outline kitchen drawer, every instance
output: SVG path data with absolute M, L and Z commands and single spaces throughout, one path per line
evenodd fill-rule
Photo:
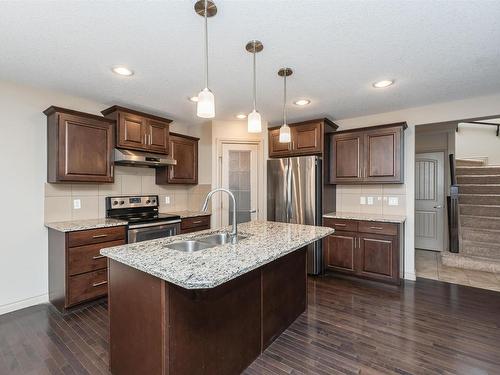
M 398 224 L 382 222 L 366 221 L 359 221 L 359 227 L 358 231 L 364 233 L 373 233 L 378 234 L 389 235 L 393 236 L 398 234 Z
M 186 234 L 201 231 L 210 229 L 210 226 L 202 226 L 200 227 L 196 227 L 184 229 L 181 229 L 181 234 Z
M 68 288 L 67 292 L 68 296 L 67 301 L 67 307 L 74 305 L 80 302 L 98 298 L 107 295 L 107 269 L 104 269 L 68 277 Z
M 118 241 L 107 242 L 71 248 L 68 249 L 68 274 L 71 276 L 83 273 L 105 268 L 107 267 L 107 258 L 99 253 L 100 249 L 107 247 L 117 246 L 125 244 L 125 240 L 116 240 Z
M 112 227 L 72 232 L 68 233 L 68 247 L 74 247 L 87 245 L 118 240 L 125 240 L 125 226 L 119 226 L 117 227 Z
M 197 230 L 209 229 L 210 225 L 210 216 L 196 216 L 198 217 L 183 218 L 181 221 L 181 230 L 183 231 L 191 228 L 202 227 L 209 227 L 207 228 L 199 229 Z
M 344 219 L 324 218 L 324 226 L 334 228 L 337 230 L 356 232 L 358 231 L 358 221 L 354 220 Z

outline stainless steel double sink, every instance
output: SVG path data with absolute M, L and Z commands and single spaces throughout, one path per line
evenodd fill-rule
M 192 239 L 183 241 L 176 242 L 166 245 L 167 248 L 184 252 L 194 252 L 206 249 L 225 244 L 232 243 L 232 239 L 229 233 L 219 233 L 211 235 L 196 237 Z M 247 238 L 247 236 L 239 235 L 237 237 L 237 241 Z

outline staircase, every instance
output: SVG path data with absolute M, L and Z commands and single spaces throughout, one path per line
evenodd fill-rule
M 456 174 L 459 187 L 460 252 L 456 254 L 445 252 L 442 257 L 443 264 L 454 267 L 500 273 L 500 166 L 487 166 L 484 160 L 464 159 L 456 159 Z

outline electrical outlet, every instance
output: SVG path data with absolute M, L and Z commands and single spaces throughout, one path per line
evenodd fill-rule
M 369 205 L 373 205 L 374 203 L 374 197 L 367 197 L 367 204 Z
M 361 198 L 360 196 L 360 203 L 361 205 L 365 205 L 366 203 L 366 197 L 362 196 Z
M 170 204 L 170 197 L 169 196 L 165 196 L 165 204 Z
M 74 199 L 73 202 L 73 209 L 81 209 L 81 200 L 79 199 Z
M 399 201 L 398 197 L 389 197 L 388 204 L 390 206 L 397 206 L 399 205 Z

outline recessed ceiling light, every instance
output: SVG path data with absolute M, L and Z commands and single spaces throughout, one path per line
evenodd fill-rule
M 112 70 L 113 72 L 119 75 L 126 76 L 131 76 L 135 73 L 133 71 L 123 66 L 116 66 L 112 68 Z
M 196 96 L 191 96 L 193 97 L 189 97 L 188 100 L 192 102 L 198 102 L 198 97 Z
M 394 80 L 383 80 L 373 83 L 373 87 L 376 88 L 385 88 L 392 85 L 394 82 Z
M 303 106 L 307 105 L 311 103 L 311 101 L 307 99 L 301 99 L 296 101 L 295 100 L 294 104 L 299 106 Z
M 236 118 L 240 119 L 244 119 L 248 116 L 246 114 L 240 113 L 242 114 L 238 114 L 237 113 Z

